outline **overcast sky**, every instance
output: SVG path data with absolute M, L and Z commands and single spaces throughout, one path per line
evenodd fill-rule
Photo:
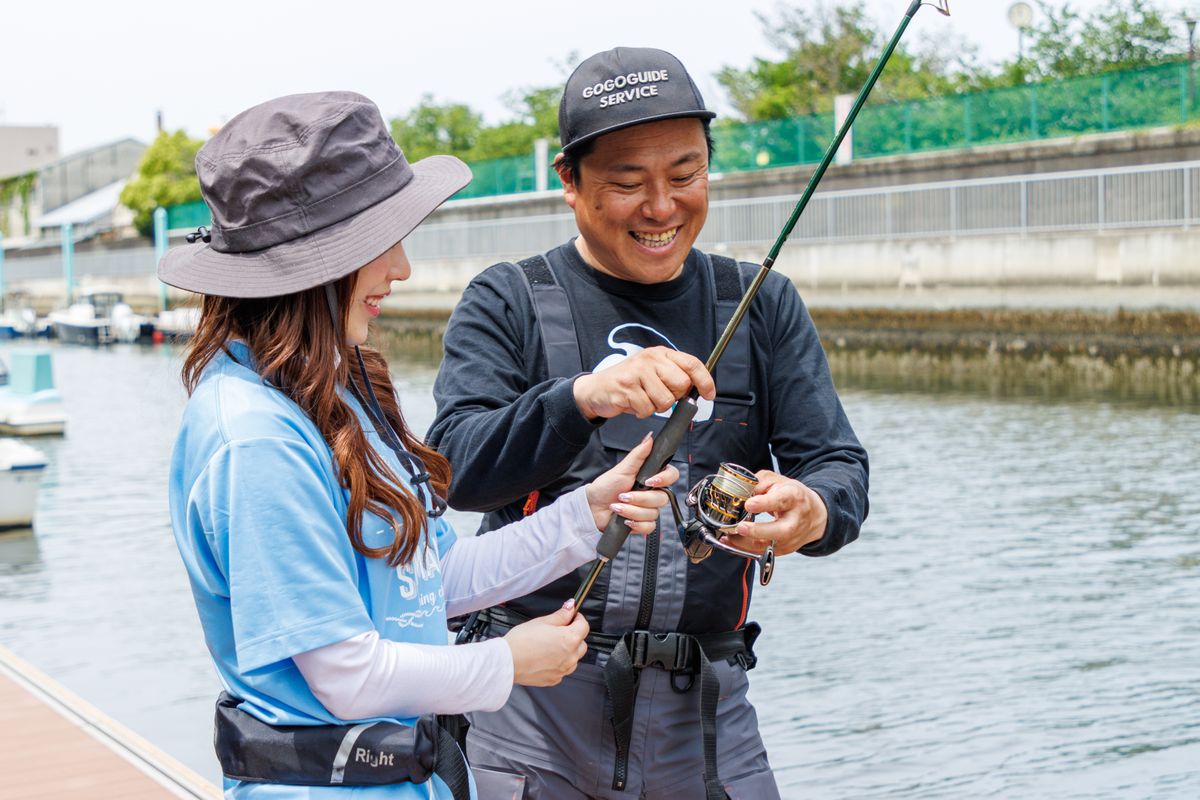
M 747 66 L 755 55 L 773 56 L 754 11 L 771 13 L 778 5 L 772 0 L 611 0 L 592 3 L 540 0 L 421 2 L 210 0 L 189 3 L 166 0 L 116 0 L 88 3 L 53 0 L 7 0 L 0 11 L 0 125 L 58 125 L 63 154 L 129 136 L 148 142 L 155 133 L 155 112 L 162 110 L 165 126 L 200 136 L 250 105 L 286 93 L 349 88 L 371 97 L 388 117 L 404 113 L 425 94 L 469 104 L 495 123 L 508 115 L 501 99 L 508 89 L 562 82 L 560 65 L 572 50 L 584 56 L 615 46 L 655 46 L 675 52 L 692 73 L 709 103 L 719 111 L 729 110 L 712 75 L 723 65 Z M 954 16 L 948 20 L 926 8 L 916 18 L 905 38 L 956 36 L 978 46 L 986 61 L 1014 56 L 1018 37 L 1006 19 L 1011 0 L 950 0 Z M 897 26 L 909 0 L 868 0 L 868 8 L 889 33 Z M 1073 0 L 1072 7 L 1086 12 L 1101 6 L 1105 0 Z M 1176 10 L 1192 0 L 1159 0 L 1159 6 Z

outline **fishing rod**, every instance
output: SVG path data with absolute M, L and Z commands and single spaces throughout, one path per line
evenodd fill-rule
M 733 314 L 705 364 L 707 371 L 712 374 L 785 243 L 793 230 L 841 145 L 912 19 L 922 6 L 930 6 L 946 17 L 950 17 L 949 0 L 913 0 L 901 22 L 809 181 L 805 190 Z M 636 476 L 635 489 L 643 489 L 645 480 L 661 471 L 680 446 L 698 410 L 698 394 L 694 387 L 686 397 L 676 403 L 674 410 L 653 444 L 652 450 Z M 624 520 L 614 514 L 605 529 L 597 548 L 597 557 L 575 594 L 573 616 L 578 613 L 604 566 L 619 553 L 630 531 Z

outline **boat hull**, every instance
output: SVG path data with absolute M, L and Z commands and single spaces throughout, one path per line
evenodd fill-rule
M 112 343 L 115 339 L 111 327 L 108 323 L 94 324 L 86 324 L 72 323 L 55 320 L 54 325 L 55 337 L 62 342 L 85 345 L 94 346 Z
M 37 496 L 45 466 L 0 471 L 0 529 L 31 527 L 34 516 Z

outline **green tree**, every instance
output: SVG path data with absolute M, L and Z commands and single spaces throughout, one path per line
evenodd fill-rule
M 486 125 L 481 115 L 465 104 L 436 102 L 432 96 L 426 94 L 419 104 L 407 114 L 391 121 L 391 132 L 409 159 L 414 161 L 435 154 L 450 154 L 471 162 L 520 155 L 532 154 L 535 140 L 542 138 L 557 142 L 557 113 L 561 87 L 554 86 L 529 88 L 510 91 L 504 99 L 513 117 L 494 125 Z
M 766 120 L 831 111 L 835 94 L 857 93 L 868 78 L 888 37 L 868 17 L 863 0 L 838 7 L 821 1 L 810 9 L 779 6 L 775 17 L 757 14 L 769 43 L 784 56 L 779 62 L 758 56 L 747 70 L 726 66 L 716 76 L 740 116 L 748 120 Z M 876 99 L 904 100 L 968 88 L 980 81 L 984 71 L 978 65 L 974 49 L 966 45 L 909 47 L 903 41 L 897 48 L 887 69 L 876 88 Z
M 511 91 L 505 97 L 506 104 L 515 117 L 511 120 L 481 129 L 474 148 L 466 154 L 467 160 L 481 160 L 529 154 L 533 152 L 535 141 L 543 138 L 550 141 L 552 150 L 558 147 L 558 108 L 562 90 L 560 86 L 550 86 Z
M 465 104 L 453 103 L 437 103 L 431 95 L 425 95 L 417 106 L 405 115 L 391 120 L 391 133 L 411 161 L 435 154 L 448 154 L 472 162 L 516 156 L 532 155 L 535 141 L 543 138 L 550 141 L 552 150 L 558 146 L 558 108 L 562 91 L 561 84 L 579 61 L 578 52 L 571 51 L 563 60 L 552 63 L 564 79 L 553 86 L 527 87 L 507 92 L 503 99 L 512 117 L 493 125 L 485 124 L 481 115 Z
M 156 207 L 167 207 L 201 199 L 200 185 L 194 167 L 195 157 L 203 142 L 188 136 L 182 129 L 173 133 L 161 132 L 143 154 L 136 177 L 125 186 L 120 196 L 120 202 L 135 212 L 134 223 L 140 234 L 149 237 L 153 235 L 153 213 Z
M 1000 69 L 1019 80 L 1065 78 L 1117 69 L 1131 69 L 1156 65 L 1178 57 L 1181 49 L 1179 36 L 1168 22 L 1167 12 L 1159 8 L 1150 0 L 1111 0 L 1085 18 L 1072 8 L 1069 1 L 1057 7 L 1046 0 L 1037 0 L 1039 14 L 1028 35 L 1032 40 L 1024 64 L 1009 63 Z
M 437 104 L 432 95 L 426 94 L 417 105 L 406 116 L 391 120 L 391 133 L 410 161 L 416 161 L 435 154 L 449 154 L 461 157 L 475 147 L 483 124 L 481 116 L 465 104 L 453 103 Z

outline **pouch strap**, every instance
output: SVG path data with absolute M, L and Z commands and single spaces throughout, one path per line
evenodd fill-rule
M 468 766 L 454 735 L 444 725 L 442 719 L 432 715 L 421 716 L 413 726 L 383 721 L 349 725 L 273 726 L 238 708 L 242 702 L 223 691 L 217 701 L 214 743 L 223 774 L 230 779 L 247 782 L 303 786 L 368 786 L 426 782 L 434 773 L 446 783 L 455 800 L 470 800 Z

